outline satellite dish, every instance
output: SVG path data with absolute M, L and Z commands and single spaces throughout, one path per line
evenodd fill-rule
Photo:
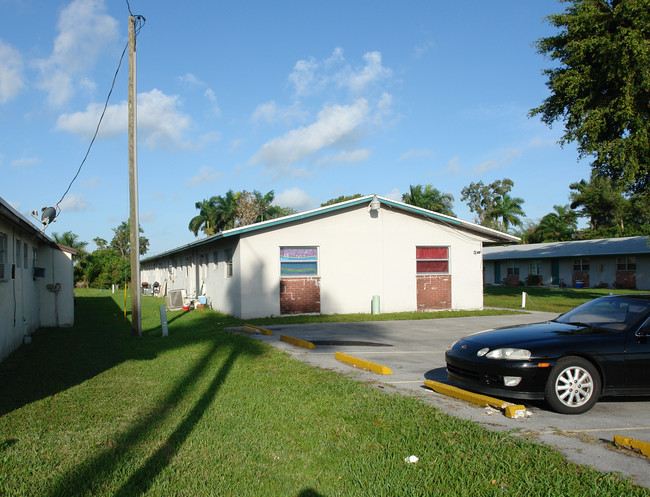
M 44 231 L 47 226 L 51 223 L 55 221 L 56 214 L 56 209 L 53 207 L 41 207 L 41 216 L 40 220 L 42 225 L 42 231 Z M 31 213 L 34 218 L 38 219 L 38 212 L 35 210 L 31 212 Z

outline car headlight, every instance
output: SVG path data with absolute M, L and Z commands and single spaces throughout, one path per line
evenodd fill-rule
M 531 351 L 523 349 L 507 348 L 500 348 L 488 352 L 484 356 L 491 359 L 519 360 L 528 360 L 531 356 Z

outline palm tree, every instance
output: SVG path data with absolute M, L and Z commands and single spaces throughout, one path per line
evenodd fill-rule
M 218 232 L 234 228 L 235 224 L 237 209 L 237 194 L 231 189 L 226 192 L 225 196 L 217 196 L 213 197 L 216 209 L 217 221 L 216 228 Z
M 188 228 L 196 237 L 200 230 L 206 235 L 210 236 L 224 230 L 234 228 L 237 209 L 237 195 L 230 189 L 225 196 L 214 196 L 209 199 L 196 203 L 195 207 L 199 210 L 199 214 L 190 220 Z
M 72 257 L 75 265 L 77 262 L 88 254 L 85 249 L 89 242 L 80 241 L 78 236 L 70 231 L 67 231 L 61 234 L 54 232 L 52 233 L 52 237 L 56 243 L 75 249 L 78 253 Z
M 421 185 L 410 185 L 410 192 L 402 194 L 402 201 L 408 204 L 423 208 L 443 214 L 456 217 L 453 211 L 454 197 L 448 193 L 443 193 L 429 184 L 425 186 Z
M 493 221 L 498 229 L 508 230 L 510 226 L 521 226 L 522 222 L 521 217 L 526 216 L 521 206 L 524 202 L 523 198 L 511 197 L 508 193 L 504 193 L 501 197 L 496 198 L 492 208 L 490 210 L 488 218 Z
M 255 222 L 260 222 L 265 220 L 274 219 L 282 216 L 282 208 L 275 205 L 271 205 L 274 199 L 274 190 L 269 191 L 263 196 L 259 191 L 255 190 L 253 193 L 256 200 L 260 206 L 261 212 Z
M 577 225 L 577 213 L 567 205 L 562 206 L 557 205 L 553 206 L 555 211 L 544 216 L 534 228 L 528 237 L 528 241 L 532 243 L 537 243 L 557 241 L 568 241 L 573 239 Z
M 215 197 L 195 203 L 195 207 L 199 210 L 199 215 L 192 218 L 187 228 L 196 236 L 198 236 L 198 232 L 200 231 L 209 236 L 216 233 L 217 217 L 217 210 L 214 201 Z

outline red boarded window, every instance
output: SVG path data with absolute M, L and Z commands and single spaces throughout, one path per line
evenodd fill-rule
M 448 247 L 416 247 L 416 270 L 418 274 L 429 273 L 449 273 Z

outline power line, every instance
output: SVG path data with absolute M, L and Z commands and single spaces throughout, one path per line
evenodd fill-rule
M 124 48 L 119 61 L 117 68 L 113 77 L 112 83 L 101 114 L 93 136 L 85 155 L 75 175 L 59 201 L 55 205 L 56 213 L 57 217 L 61 210 L 59 206 L 70 190 L 74 182 L 79 175 L 89 155 L 93 145 L 97 137 L 102 122 L 108 107 L 109 101 L 115 86 L 116 80 L 129 44 L 127 43 Z M 144 25 L 146 21 L 145 17 L 137 15 L 139 16 L 135 16 L 138 25 L 135 32 L 136 36 Z M 127 5 L 130 12 L 130 6 L 127 1 Z

